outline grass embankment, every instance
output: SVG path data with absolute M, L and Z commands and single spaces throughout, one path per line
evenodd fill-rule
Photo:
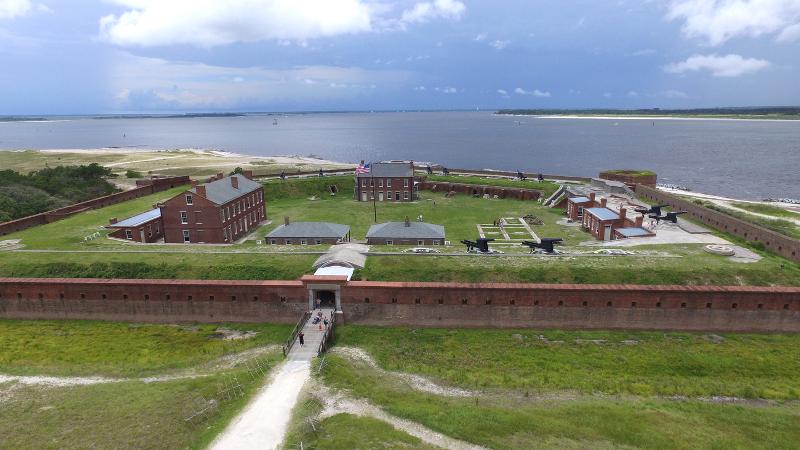
M 728 215 L 765 228 L 794 239 L 800 239 L 800 227 L 792 221 L 781 219 L 772 219 L 734 210 L 709 202 L 700 201 L 699 203 L 708 208 Z
M 540 182 L 535 179 L 523 181 L 505 178 L 471 176 L 441 175 L 425 175 L 426 178 L 432 181 L 436 181 L 458 183 L 476 185 L 486 185 L 506 187 L 516 187 L 530 189 L 539 190 L 544 192 L 543 198 L 547 198 L 559 188 L 559 184 L 551 181 L 544 181 Z
M 320 375 L 326 384 L 368 401 L 399 417 L 411 420 L 452 437 L 493 448 L 764 448 L 794 448 L 800 437 L 800 377 L 799 336 L 790 335 L 769 335 L 633 332 L 376 328 L 350 325 L 337 329 L 336 345 L 358 346 L 368 351 L 387 370 L 423 375 L 443 383 L 479 391 L 478 396 L 465 398 L 439 396 L 414 390 L 408 382 L 337 355 L 328 355 Z M 713 400 L 714 396 L 734 396 L 744 399 L 735 404 Z M 778 401 L 748 400 L 767 397 Z
M 313 419 L 322 409 L 322 405 L 317 399 L 306 394 L 302 396 L 293 410 L 292 417 L 282 448 L 288 449 L 299 448 L 301 442 L 304 448 L 339 450 L 367 449 L 413 449 L 432 450 L 439 447 L 429 446 L 417 438 L 394 428 L 389 424 L 370 417 L 361 417 L 344 413 L 334 415 L 315 423 L 312 427 L 308 419 Z
M 703 397 L 724 396 L 747 398 L 800 399 L 800 335 L 723 334 L 715 335 L 696 333 L 625 331 L 492 330 L 383 328 L 348 325 L 337 329 L 336 345 L 364 347 L 386 369 L 420 374 L 452 384 L 473 389 L 508 389 L 538 392 L 570 390 L 589 394 L 594 393 Z
M 1 319 L 0 324 L 0 373 L 23 375 L 70 375 L 139 376 L 200 365 L 221 356 L 264 345 L 281 343 L 291 331 L 291 325 L 271 324 L 165 325 L 94 321 L 29 321 Z M 256 335 L 250 339 L 224 340 L 215 331 L 221 327 L 242 331 L 256 331 Z
M 800 220 L 800 213 L 790 211 L 785 209 L 770 205 L 751 203 L 733 202 L 732 206 L 749 211 L 762 214 L 778 217 L 782 217 Z
M 132 381 L 63 387 L 18 384 L 11 382 L 0 384 L 0 448 L 29 449 L 85 448 L 151 449 L 170 448 L 204 448 L 228 423 L 263 383 L 266 376 L 252 375 L 239 363 L 232 369 L 213 368 L 206 364 L 224 355 L 263 345 L 281 342 L 289 332 L 289 326 L 260 324 L 224 325 L 232 329 L 256 331 L 257 335 L 251 339 L 223 341 L 213 335 L 217 325 L 148 325 L 91 321 L 28 321 L 0 320 L 0 373 L 39 375 L 91 375 L 132 377 L 174 373 L 175 369 L 188 369 L 199 377 L 147 383 Z M 206 420 L 188 424 L 185 418 L 200 410 L 203 398 L 217 400 Z M 283 359 L 279 350 L 257 356 L 262 368 L 269 369 Z M 229 399 L 219 392 L 235 380 L 239 382 L 245 396 Z

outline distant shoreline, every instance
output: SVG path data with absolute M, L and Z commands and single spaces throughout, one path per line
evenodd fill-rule
M 605 120 L 670 120 L 693 121 L 747 121 L 770 122 L 800 122 L 800 118 L 796 119 L 783 119 L 763 118 L 743 117 L 739 118 L 733 117 L 715 117 L 699 116 L 695 117 L 689 116 L 650 116 L 620 115 L 577 115 L 573 114 L 565 115 L 512 114 L 497 113 L 498 116 L 523 117 L 541 119 L 568 119 Z

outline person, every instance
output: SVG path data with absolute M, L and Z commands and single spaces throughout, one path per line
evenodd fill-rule
M 324 177 L 324 174 L 322 169 L 320 167 L 319 172 L 319 177 Z
M 329 323 L 328 319 L 326 317 L 323 321 L 325 328 L 327 328 Z
M 298 335 L 300 346 L 304 346 L 304 333 L 301 331 Z
M 316 300 L 316 308 L 314 309 L 320 309 L 321 307 L 321 300 L 322 299 L 318 298 Z

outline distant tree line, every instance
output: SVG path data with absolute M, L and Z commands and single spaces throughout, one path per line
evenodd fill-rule
M 21 174 L 12 170 L 0 170 L 0 222 L 8 221 L 113 193 L 120 191 L 105 179 L 114 176 L 108 168 L 93 163 L 88 165 L 74 166 L 60 166 L 53 168 L 47 168 L 26 174 Z
M 718 108 L 678 109 L 662 109 L 658 108 L 644 109 L 502 109 L 496 112 L 500 114 L 525 115 L 553 115 L 576 114 L 603 115 L 651 115 L 655 116 L 672 115 L 771 115 L 800 116 L 800 107 L 724 107 Z

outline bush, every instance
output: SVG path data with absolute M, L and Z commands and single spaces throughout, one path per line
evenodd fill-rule
M 144 177 L 143 176 L 143 174 L 139 172 L 132 169 L 130 169 L 126 171 L 126 177 L 130 179 L 135 179 Z

